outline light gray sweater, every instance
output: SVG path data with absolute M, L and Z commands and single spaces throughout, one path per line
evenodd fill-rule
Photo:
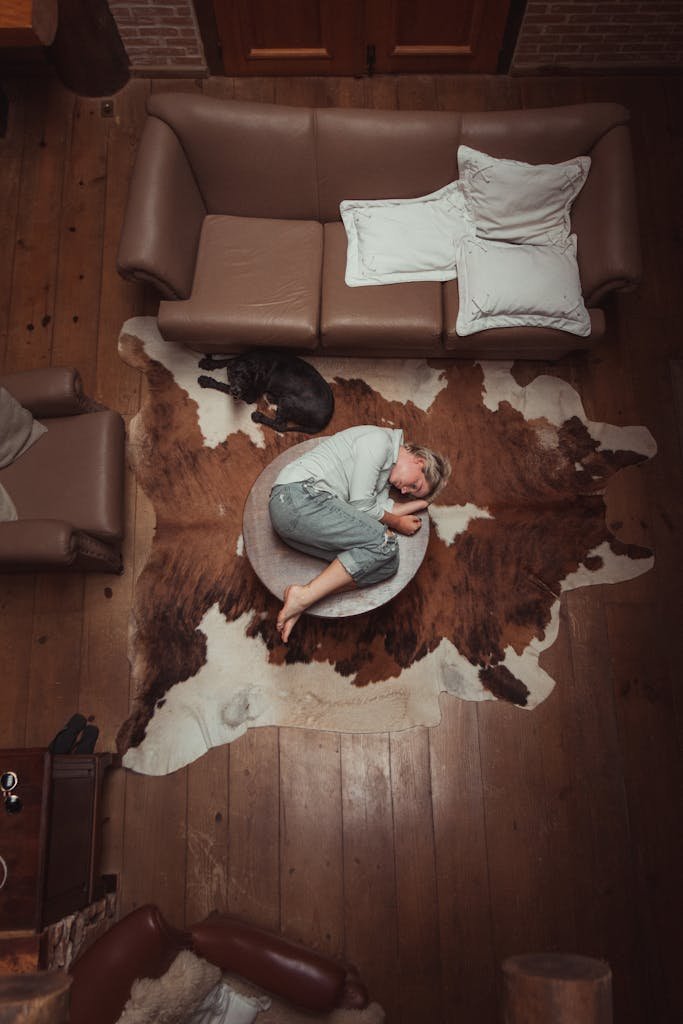
M 377 519 L 393 509 L 393 501 L 389 500 L 389 476 L 403 442 L 403 430 L 364 425 L 350 428 L 324 439 L 315 447 L 284 468 L 277 477 L 274 486 L 312 479 L 317 487 L 328 491 L 362 511 Z

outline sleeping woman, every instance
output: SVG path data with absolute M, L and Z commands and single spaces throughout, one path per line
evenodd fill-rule
M 277 629 L 285 644 L 301 614 L 322 598 L 345 590 L 368 586 L 391 577 L 398 569 L 399 556 L 396 532 L 410 537 L 422 526 L 419 514 L 448 482 L 451 470 L 448 459 L 426 447 L 404 442 L 402 430 L 369 425 L 352 427 L 331 436 L 284 468 L 277 477 L 270 495 L 269 511 L 274 530 L 291 547 L 329 562 L 317 576 L 305 585 L 294 582 L 285 588 L 283 605 L 277 619 Z M 388 495 L 392 486 L 409 500 L 394 502 Z

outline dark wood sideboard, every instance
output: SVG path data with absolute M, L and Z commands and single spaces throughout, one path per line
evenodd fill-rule
M 53 755 L 43 748 L 0 750 L 0 772 L 12 771 L 19 777 L 15 792 L 23 802 L 21 812 L 11 815 L 0 805 L 0 885 L 5 880 L 0 891 L 0 971 L 35 970 L 40 961 L 41 936 L 47 926 L 87 906 L 104 895 L 106 884 L 99 872 L 102 785 L 105 774 L 115 758 L 113 754 Z

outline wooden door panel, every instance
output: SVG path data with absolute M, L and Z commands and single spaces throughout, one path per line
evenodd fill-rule
M 361 0 L 354 0 L 337 3 L 333 0 L 214 0 L 215 15 L 223 53 L 226 74 L 248 74 L 265 75 L 282 74 L 305 75 L 361 73 L 363 68 Z
M 362 0 L 213 0 L 226 75 L 359 75 L 368 70 L 368 52 L 374 55 L 372 70 L 382 73 L 415 72 L 426 73 L 495 72 L 511 0 Z
M 511 0 L 421 0 L 420 4 L 411 0 L 373 0 L 368 5 L 368 22 L 366 32 L 369 45 L 374 47 L 375 61 L 374 70 L 381 73 L 416 72 L 426 73 L 495 72 Z

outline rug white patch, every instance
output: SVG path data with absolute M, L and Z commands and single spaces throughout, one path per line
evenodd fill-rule
M 466 532 L 471 522 L 476 519 L 492 519 L 493 517 L 487 509 L 479 508 L 471 502 L 463 505 L 451 506 L 431 506 L 430 511 L 430 518 L 434 524 L 438 535 L 446 544 L 452 544 L 457 536 Z
M 484 404 L 494 412 L 504 400 L 523 414 L 526 420 L 545 419 L 557 427 L 575 416 L 585 423 L 593 439 L 599 442 L 599 448 L 612 451 L 629 450 L 651 458 L 656 454 L 657 446 L 650 432 L 642 426 L 619 426 L 588 420 L 579 395 L 566 381 L 552 376 L 540 375 L 527 385 L 519 385 L 511 374 L 512 362 L 480 362 L 484 375 Z

